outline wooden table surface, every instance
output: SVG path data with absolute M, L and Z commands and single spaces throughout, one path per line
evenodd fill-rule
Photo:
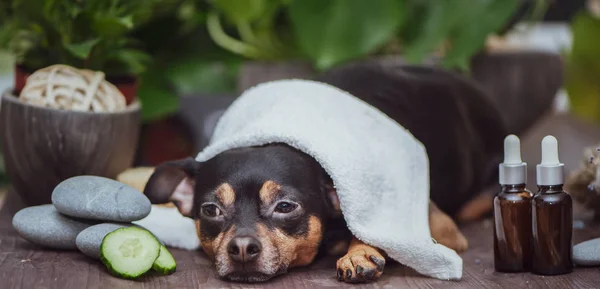
M 0 289 L 23 288 L 55 288 L 59 289 L 80 288 L 265 288 L 334 288 L 338 287 L 369 288 L 600 288 L 600 268 L 576 268 L 572 274 L 556 276 L 539 276 L 528 273 L 508 274 L 496 273 L 493 268 L 492 229 L 490 219 L 483 220 L 461 227 L 470 242 L 470 249 L 461 255 L 464 263 L 463 277 L 462 281 L 442 281 L 421 276 L 411 269 L 397 264 L 388 264 L 382 277 L 378 282 L 369 284 L 349 285 L 337 281 L 335 274 L 335 258 L 320 259 L 308 268 L 296 269 L 265 284 L 244 284 L 227 282 L 217 279 L 211 262 L 200 252 L 192 252 L 172 249 L 172 253 L 178 264 L 177 272 L 169 276 L 146 276 L 137 281 L 122 280 L 109 275 L 104 266 L 98 261 L 92 260 L 78 252 L 56 251 L 40 248 L 20 238 L 11 226 L 11 218 L 22 205 L 15 195 L 9 193 L 3 207 L 0 211 Z M 574 239 L 576 243 L 593 238 L 600 237 L 600 224 L 591 222 L 589 212 L 576 209 Z M 572 145 L 568 151 L 574 159 L 581 154 L 580 148 L 595 140 L 600 140 L 599 132 L 581 133 L 589 139 L 581 139 L 576 146 Z M 570 124 L 558 119 L 562 124 L 540 126 L 547 132 L 559 136 L 553 129 L 569 129 Z M 535 166 L 530 166 L 530 173 L 534 172 Z M 574 165 L 579 161 L 571 160 Z

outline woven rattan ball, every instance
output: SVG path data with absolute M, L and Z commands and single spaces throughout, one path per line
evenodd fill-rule
M 126 100 L 122 93 L 112 84 L 105 80 L 105 76 L 103 72 L 80 69 L 65 65 L 54 65 L 36 71 L 27 78 L 26 83 L 20 94 L 19 99 L 25 102 L 36 105 L 59 109 L 79 111 L 104 112 L 114 112 L 123 110 L 126 106 Z

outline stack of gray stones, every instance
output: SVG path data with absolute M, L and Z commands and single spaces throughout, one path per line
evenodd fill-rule
M 77 176 L 64 181 L 55 188 L 52 195 L 52 204 L 36 206 L 25 208 L 16 213 L 11 222 L 21 237 L 35 244 L 48 248 L 70 250 L 78 250 L 88 256 L 96 259 L 100 259 L 100 249 L 103 238 L 109 233 L 117 229 L 134 225 L 130 222 L 141 220 L 150 214 L 151 204 L 149 200 L 144 194 L 129 186 L 111 179 L 95 176 Z

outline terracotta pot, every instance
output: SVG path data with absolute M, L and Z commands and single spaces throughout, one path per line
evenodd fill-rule
M 32 74 L 35 70 L 36 69 L 31 69 L 27 68 L 22 65 L 18 64 L 15 64 L 14 83 L 14 88 L 12 93 L 18 96 L 25 85 L 27 77 Z
M 53 188 L 67 178 L 79 175 L 94 175 L 113 178 L 133 164 L 139 137 L 140 125 L 140 104 L 135 102 L 122 112 L 108 113 L 77 112 L 40 107 L 22 102 L 9 92 L 2 95 L 0 110 L 0 132 L 2 151 L 5 160 L 6 172 L 16 192 L 27 205 L 50 204 Z
M 134 102 L 136 98 L 139 84 L 138 78 L 133 76 L 107 76 L 106 80 L 116 86 L 121 92 L 125 96 L 126 102 L 128 105 Z M 36 71 L 36 69 L 31 69 L 19 64 L 15 65 L 14 87 L 13 94 L 18 95 L 25 85 L 27 77 Z
M 139 85 L 139 81 L 137 77 L 133 76 L 106 76 L 106 80 L 116 86 L 124 96 L 128 105 L 134 102 L 137 96 L 138 89 Z
M 167 161 L 186 158 L 194 155 L 195 150 L 193 136 L 189 124 L 185 122 L 177 115 L 173 115 L 168 117 L 152 121 L 143 125 L 138 153 L 137 166 L 156 166 Z

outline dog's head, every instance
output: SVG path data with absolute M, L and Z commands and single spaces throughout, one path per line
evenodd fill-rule
M 253 282 L 264 281 L 272 277 L 286 272 L 288 268 L 310 264 L 317 253 L 324 230 L 324 219 L 339 212 L 339 205 L 329 179 L 318 163 L 308 156 L 285 145 L 269 145 L 265 146 L 231 150 L 220 154 L 206 162 L 200 163 L 191 158 L 166 163 L 156 168 L 144 191 L 153 203 L 174 202 L 182 214 L 195 220 L 197 232 L 203 249 L 215 262 L 218 275 L 229 280 Z

